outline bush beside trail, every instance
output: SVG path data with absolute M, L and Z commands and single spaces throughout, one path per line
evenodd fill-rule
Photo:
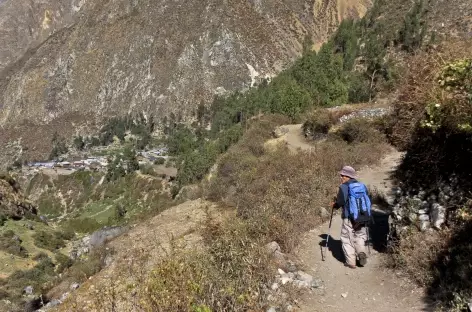
M 391 121 L 393 127 L 388 136 L 391 141 L 407 153 L 396 174 L 396 178 L 402 183 L 395 211 L 398 238 L 393 250 L 393 266 L 406 271 L 420 284 L 428 287 L 431 297 L 437 300 L 441 307 L 449 311 L 461 311 L 466 308 L 468 298 L 472 297 L 472 284 L 466 276 L 470 276 L 470 269 L 472 265 L 470 245 L 467 232 L 472 224 L 472 204 L 469 194 L 471 184 L 472 130 L 472 61 L 469 53 L 472 42 L 468 40 L 460 42 L 451 42 L 427 53 L 421 53 L 410 60 L 409 71 Z M 430 226 L 436 227 L 436 234 Z

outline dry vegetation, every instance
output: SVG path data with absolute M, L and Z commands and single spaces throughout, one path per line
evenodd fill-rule
M 306 151 L 291 152 L 283 144 L 267 151 L 264 147 L 265 140 L 270 139 L 274 128 L 286 122 L 286 118 L 279 116 L 264 116 L 254 122 L 238 144 L 234 146 L 219 160 L 216 172 L 203 184 L 207 198 L 222 203 L 229 217 L 216 219 L 209 214 L 200 231 L 203 244 L 193 248 L 178 248 L 174 246 L 169 253 L 154 265 L 150 275 L 138 262 L 133 265 L 134 269 L 122 270 L 119 284 L 114 278 L 108 280 L 107 286 L 90 289 L 92 296 L 88 310 L 111 311 L 260 311 L 267 308 L 267 296 L 270 291 L 268 286 L 275 273 L 275 268 L 265 253 L 263 246 L 270 241 L 277 241 L 285 252 L 289 252 L 298 244 L 302 233 L 321 222 L 320 207 L 325 207 L 335 193 L 338 181 L 336 173 L 342 165 L 349 163 L 356 167 L 379 160 L 385 150 L 386 145 L 377 139 L 347 143 L 339 137 L 334 137 L 319 145 L 310 153 Z M 70 311 L 83 311 L 84 307 L 77 298 L 72 298 L 60 309 Z M 145 259 L 149 256 L 137 251 L 133 257 Z
M 457 41 L 443 44 L 431 50 L 426 51 L 422 51 L 407 60 L 405 77 L 402 82 L 399 88 L 400 95 L 394 106 L 393 121 L 391 132 L 388 139 L 397 147 L 404 150 L 410 145 L 414 137 L 414 133 L 417 129 L 418 124 L 424 116 L 426 105 L 433 101 L 437 101 L 443 103 L 449 100 L 447 92 L 439 88 L 437 80 L 445 65 L 455 60 L 470 57 L 471 41 Z
M 407 153 L 396 174 L 398 179 L 403 182 L 406 189 L 413 190 L 421 187 L 427 191 L 439 191 L 444 182 L 449 180 L 453 174 L 457 177 L 460 189 L 454 191 L 458 194 L 463 192 L 464 196 L 453 196 L 448 203 L 447 228 L 433 235 L 412 230 L 400 236 L 393 253 L 393 265 L 405 271 L 423 286 L 427 286 L 430 294 L 446 311 L 462 311 L 466 306 L 466 299 L 472 295 L 472 284 L 469 279 L 472 272 L 470 234 L 472 205 L 468 199 L 471 185 L 470 177 L 471 171 L 469 162 L 472 156 L 471 141 L 471 125 L 472 63 L 470 54 L 471 40 L 465 40 L 460 42 L 451 42 L 442 45 L 433 50 L 421 52 L 411 58 L 408 63 L 408 73 L 401 89 L 401 94 L 395 106 L 395 112 L 390 121 L 391 128 L 388 135 L 392 142 Z

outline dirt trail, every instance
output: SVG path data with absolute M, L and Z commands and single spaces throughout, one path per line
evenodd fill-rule
M 291 149 L 299 149 L 297 148 L 305 149 L 309 149 L 313 147 L 313 145 L 307 142 L 302 132 L 302 125 L 300 124 L 296 124 L 292 125 L 287 125 L 282 127 L 288 130 L 288 131 L 283 137 L 286 142 Z
M 388 230 L 388 215 L 378 209 L 374 213 L 375 225 L 371 228 L 372 246 L 367 266 L 363 268 L 350 269 L 343 266 L 344 257 L 342 252 L 340 239 L 341 223 L 340 215 L 334 215 L 329 242 L 329 250 L 324 248 L 326 260 L 322 262 L 321 248 L 324 244 L 329 225 L 329 221 L 306 234 L 297 250 L 296 254 L 307 272 L 323 281 L 323 287 L 307 294 L 301 302 L 299 307 L 301 312 L 333 312 L 337 311 L 362 312 L 367 310 L 372 312 L 403 311 L 431 311 L 426 301 L 423 289 L 417 287 L 407 280 L 386 269 L 383 262 L 385 255 L 378 252 L 382 249 Z M 363 168 L 359 173 L 360 181 L 386 195 L 387 199 L 391 200 L 392 184 L 389 177 L 401 158 L 402 154 L 392 149 L 377 165 Z M 313 147 L 303 137 L 300 125 L 283 126 L 290 131 L 278 139 L 284 139 L 291 148 L 309 149 Z
M 315 147 L 312 143 L 308 142 L 305 138 L 302 131 L 302 124 L 292 124 L 290 125 L 284 125 L 279 127 L 283 133 L 281 136 L 267 141 L 266 146 L 276 145 L 280 143 L 286 144 L 290 150 L 295 151 L 299 149 L 308 150 Z

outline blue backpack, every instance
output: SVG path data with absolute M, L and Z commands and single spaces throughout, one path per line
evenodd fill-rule
M 352 183 L 348 184 L 348 209 L 349 217 L 352 221 L 359 222 L 368 222 L 371 217 L 371 201 L 367 193 L 367 187 L 363 183 L 357 182 Z

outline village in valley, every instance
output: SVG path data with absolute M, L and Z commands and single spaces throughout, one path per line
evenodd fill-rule
M 70 174 L 76 171 L 101 171 L 105 172 L 109 163 L 109 156 L 90 156 L 82 157 L 78 155 L 68 155 L 54 160 L 30 162 L 25 167 L 34 172 L 54 170 L 56 173 L 65 174 Z M 166 161 L 168 160 L 169 156 L 167 156 L 169 150 L 165 147 L 160 147 L 158 148 L 136 152 L 136 158 L 140 166 L 145 165 L 153 164 L 160 158 Z

